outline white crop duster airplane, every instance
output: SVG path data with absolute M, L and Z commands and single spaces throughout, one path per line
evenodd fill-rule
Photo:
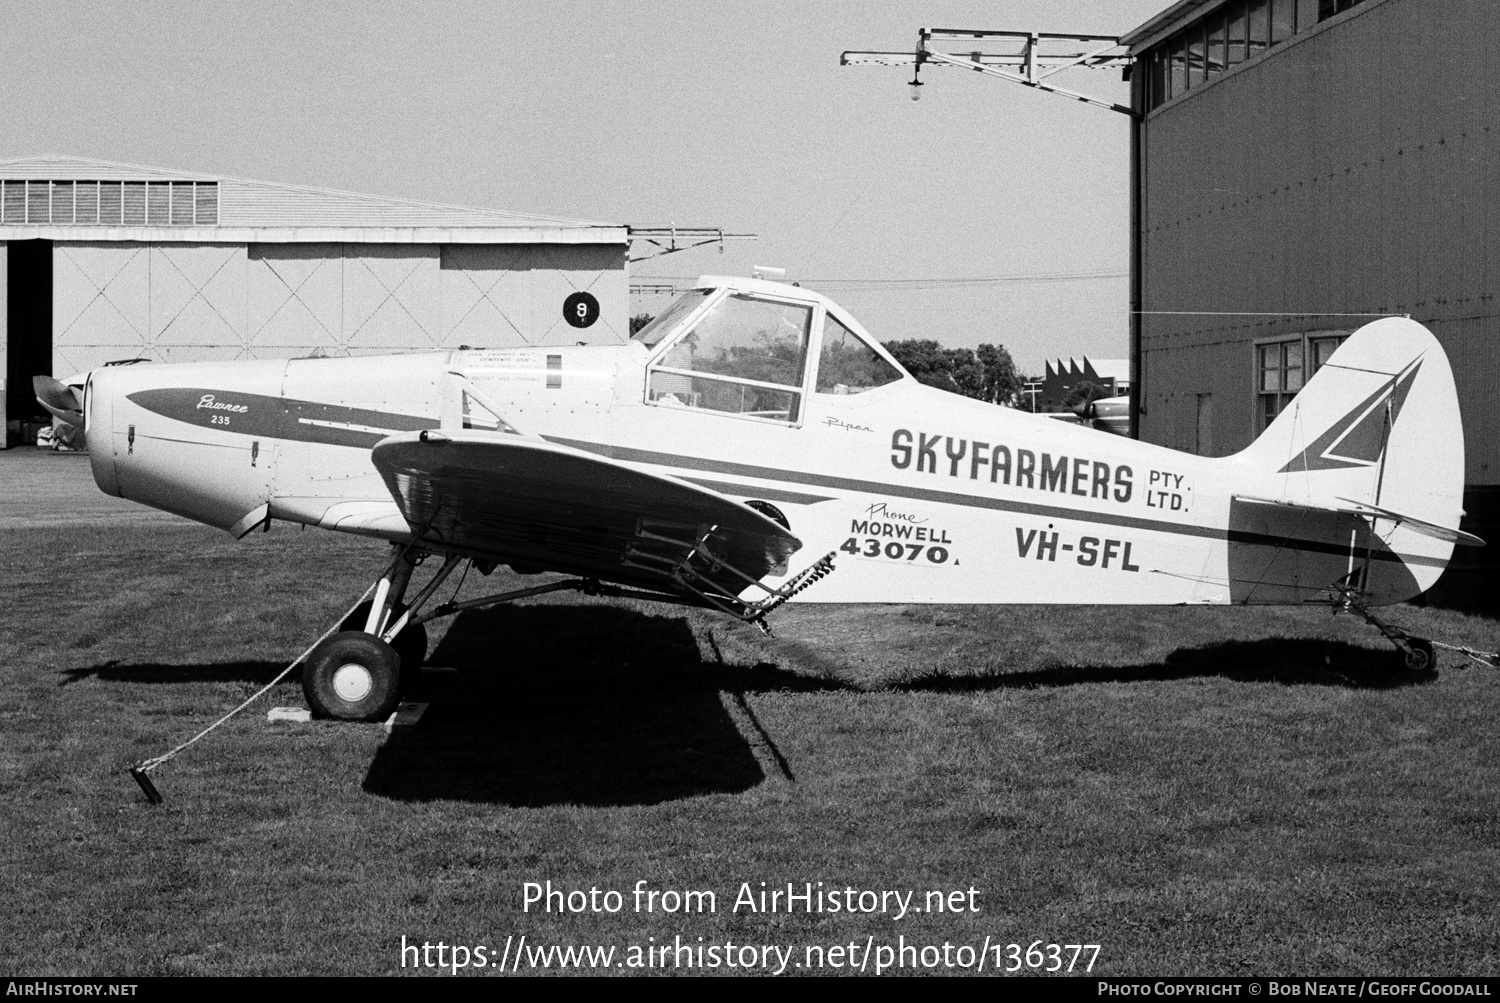
M 330 718 L 376 719 L 397 702 L 402 666 L 412 671 L 426 655 L 425 621 L 465 609 L 566 588 L 714 608 L 755 623 L 783 601 L 886 603 L 1325 604 L 1358 612 L 1381 628 L 1417 670 L 1432 665 L 1432 645 L 1373 619 L 1366 608 L 1413 598 L 1438 580 L 1457 542 L 1482 542 L 1458 530 L 1464 466 L 1459 412 L 1450 367 L 1436 339 L 1415 321 L 1383 318 L 1352 334 L 1252 446 L 1228 458 L 1198 457 L 921 386 L 841 307 L 811 290 L 755 279 L 706 277 L 624 346 L 460 350 L 401 356 L 137 365 L 93 370 L 81 400 L 60 382 L 38 380 L 40 396 L 60 418 L 84 425 L 95 480 L 103 490 L 243 535 L 276 519 L 386 539 L 395 551 L 370 603 L 311 653 L 303 682 L 312 709 Z M 440 584 L 466 559 L 484 573 L 498 566 L 572 576 L 495 596 L 428 607 Z M 408 590 L 417 563 L 439 557 L 442 568 L 420 589 Z

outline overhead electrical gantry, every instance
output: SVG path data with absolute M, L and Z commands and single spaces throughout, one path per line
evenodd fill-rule
M 729 233 L 718 227 L 679 227 L 670 225 L 665 227 L 627 227 L 632 245 L 643 244 L 640 253 L 632 253 L 629 261 L 634 262 L 718 243 L 721 253 L 726 240 L 756 240 L 758 235 L 745 233 Z
M 921 69 L 928 65 L 970 70 L 1125 115 L 1131 122 L 1130 318 L 1132 327 L 1130 437 L 1139 438 L 1140 387 L 1139 320 L 1142 301 L 1139 268 L 1141 253 L 1139 181 L 1142 114 L 1132 106 L 1067 89 L 1052 81 L 1058 74 L 1075 69 L 1120 69 L 1123 79 L 1129 82 L 1134 60 L 1119 36 L 1022 31 L 922 28 L 913 52 L 847 50 L 841 54 L 840 65 L 912 66 L 914 74 L 909 84 L 913 101 L 921 98 Z
M 1124 114 L 1133 119 L 1139 117 L 1131 107 L 1058 86 L 1049 79 L 1065 70 L 1122 68 L 1127 80 L 1132 60 L 1117 36 L 1010 31 L 953 29 L 921 29 L 914 52 L 864 51 L 844 51 L 840 65 L 912 66 L 911 97 L 919 100 L 923 83 L 919 76 L 924 65 L 948 66 L 971 70 Z

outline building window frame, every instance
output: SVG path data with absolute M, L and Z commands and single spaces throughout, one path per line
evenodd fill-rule
M 1286 407 L 1301 389 L 1304 383 L 1303 376 L 1304 350 L 1302 335 L 1256 340 L 1253 345 L 1255 406 L 1255 427 L 1258 434 L 1264 431 Z
M 1350 335 L 1348 330 L 1315 330 L 1255 340 L 1253 344 L 1254 427 L 1257 435 L 1266 429 Z
M 1362 2 L 1362 0 L 1319 0 L 1318 6 L 1317 19 L 1319 23 L 1347 10 Z
M 1307 379 L 1311 379 L 1333 353 L 1350 335 L 1350 331 L 1317 331 L 1305 333 L 1304 337 L 1306 345 L 1305 350 L 1305 371 Z
M 1148 84 L 1144 92 L 1147 112 L 1214 82 L 1219 76 L 1291 39 L 1300 29 L 1298 0 L 1230 0 L 1178 29 L 1142 55 Z M 1360 0 L 1321 0 L 1341 10 Z

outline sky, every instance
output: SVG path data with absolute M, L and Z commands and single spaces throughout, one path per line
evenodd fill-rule
M 989 0 L 985 2 L 676 2 L 288 3 L 47 2 L 11 5 L 0 43 L 0 159 L 55 154 L 637 226 L 712 226 L 759 237 L 633 264 L 633 283 L 773 267 L 845 305 L 878 339 L 930 338 L 950 347 L 1003 343 L 1026 372 L 1039 372 L 1049 357 L 1125 358 L 1128 347 L 1128 119 L 1122 115 L 963 70 L 925 69 L 921 101 L 909 100 L 909 69 L 839 66 L 844 49 L 910 50 L 922 26 L 1122 34 L 1168 6 L 1168 0 Z M 1111 101 L 1128 100 L 1118 71 L 1070 71 L 1059 83 Z M 658 296 L 633 299 L 632 311 L 657 312 L 669 301 Z M 1106 273 L 1067 281 L 1011 281 L 1017 276 Z M 962 286 L 929 281 L 954 279 L 1006 279 Z

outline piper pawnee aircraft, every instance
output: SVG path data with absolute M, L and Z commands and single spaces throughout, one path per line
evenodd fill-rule
M 61 419 L 83 425 L 95 480 L 102 490 L 242 535 L 280 520 L 389 540 L 393 552 L 369 602 L 312 651 L 303 673 L 311 708 L 333 719 L 376 719 L 392 711 L 401 679 L 426 657 L 426 621 L 461 610 L 566 589 L 705 607 L 764 626 L 767 613 L 787 600 L 852 603 L 1325 604 L 1362 614 L 1402 650 L 1411 669 L 1431 667 L 1432 645 L 1373 618 L 1368 608 L 1416 597 L 1439 578 L 1456 543 L 1482 543 L 1458 529 L 1464 465 L 1458 405 L 1448 360 L 1430 332 L 1406 318 L 1379 319 L 1352 334 L 1252 446 L 1224 459 L 1190 455 L 921 386 L 839 305 L 809 289 L 755 279 L 706 276 L 624 346 L 475 349 L 395 356 L 134 365 L 93 370 L 80 400 L 62 382 L 38 380 L 39 395 Z M 466 560 L 484 574 L 503 564 L 522 574 L 556 572 L 569 577 L 465 602 L 432 603 L 441 584 Z M 424 585 L 409 590 L 415 567 L 429 557 L 441 565 Z

